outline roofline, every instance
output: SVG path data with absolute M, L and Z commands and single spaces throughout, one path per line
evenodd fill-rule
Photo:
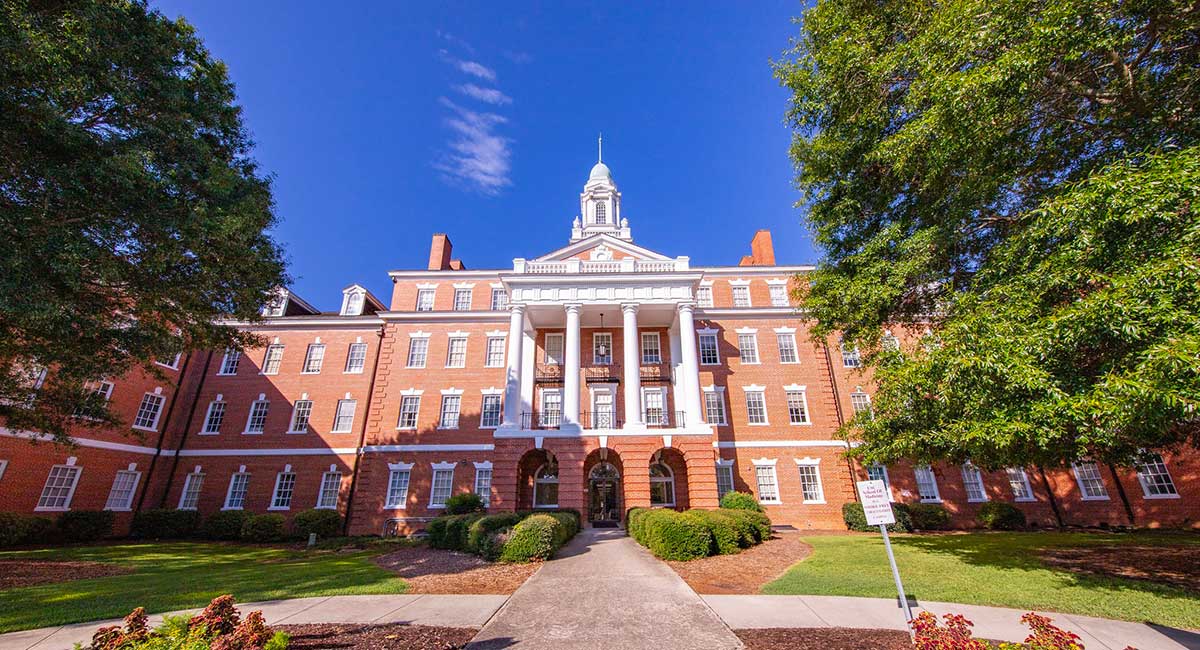
M 467 271 L 439 270 L 389 270 L 388 275 L 395 280 L 400 279 L 422 279 L 435 277 L 440 278 L 478 278 L 497 277 L 502 275 L 515 276 L 532 275 L 545 278 L 549 274 L 517 274 L 510 268 L 502 269 L 483 269 Z M 817 267 L 813 265 L 784 265 L 779 266 L 691 266 L 687 271 L 721 276 L 734 275 L 770 275 L 789 274 L 814 271 Z M 614 274 L 603 274 L 587 273 L 582 275 L 589 277 Z M 645 277 L 653 274 L 637 273 L 637 277 Z
M 381 326 L 384 321 L 376 315 L 354 316 L 343 316 L 327 314 L 290 316 L 271 318 L 256 322 L 240 320 L 218 320 L 216 324 L 234 327 L 241 329 L 279 329 L 319 327 L 344 327 L 348 328 L 359 327 L 367 328 Z

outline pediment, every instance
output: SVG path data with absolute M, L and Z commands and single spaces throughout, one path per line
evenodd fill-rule
M 599 234 L 579 241 L 536 258 L 532 261 L 559 261 L 572 259 L 593 260 L 617 260 L 629 258 L 640 260 L 648 260 L 665 261 L 674 259 L 657 252 L 605 234 Z

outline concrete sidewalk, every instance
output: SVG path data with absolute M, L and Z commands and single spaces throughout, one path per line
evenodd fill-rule
M 504 595 L 366 595 L 304 598 L 237 604 L 242 615 L 260 609 L 269 625 L 323 623 L 404 623 L 435 626 L 481 628 L 509 597 Z M 17 632 L 0 635 L 0 650 L 62 650 L 72 648 L 75 643 L 88 643 L 97 628 L 118 624 L 121 620 L 108 620 Z M 166 615 L 191 615 L 199 612 L 200 608 L 149 616 L 150 624 L 157 627 Z
M 702 597 L 732 629 L 841 627 L 907 630 L 902 612 L 895 599 L 822 596 L 710 595 Z M 1088 650 L 1122 650 L 1129 645 L 1141 650 L 1200 650 L 1200 634 L 1144 624 L 1057 613 L 1039 612 L 1051 618 L 1056 625 L 1080 636 L 1081 641 Z M 1027 610 L 922 601 L 913 612 L 928 611 L 940 617 L 945 613 L 961 614 L 974 623 L 973 632 L 975 637 L 1003 641 L 1022 642 L 1030 630 L 1018 620 Z

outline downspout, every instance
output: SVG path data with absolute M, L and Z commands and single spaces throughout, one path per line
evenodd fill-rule
M 822 338 L 822 348 L 824 353 L 827 369 L 831 384 L 834 400 L 835 412 L 839 428 L 843 427 L 845 423 L 837 381 L 829 350 L 828 341 Z M 856 503 L 858 499 L 857 490 L 853 489 L 855 482 L 855 475 L 852 462 L 848 455 L 845 459 L 851 487 L 850 491 L 853 499 Z M 849 451 L 849 445 L 846 450 Z
M 383 345 L 385 326 L 381 326 L 378 335 L 378 342 L 369 385 L 367 408 L 358 443 L 356 449 L 351 484 L 348 494 L 346 513 L 342 531 L 342 535 L 348 535 L 361 462 L 370 415 L 374 389 L 377 376 L 377 368 Z
M 1050 504 L 1052 508 L 1058 527 L 1061 528 L 1065 527 L 1064 521 L 1053 488 L 1050 483 L 1046 472 L 1043 466 L 1039 464 L 1037 468 L 1042 479 L 1048 495 Z
M 171 468 L 167 478 L 166 486 L 161 495 L 159 508 L 165 508 L 170 488 L 177 470 L 181 451 L 184 446 L 187 437 L 192 429 L 192 425 L 204 384 L 207 378 L 214 352 L 209 349 L 200 380 L 186 420 L 184 430 L 180 436 L 175 451 Z
M 1123 505 L 1131 527 L 1135 526 L 1135 516 L 1123 485 L 1117 473 L 1116 467 L 1109 462 L 1107 465 L 1113 477 L 1118 493 Z
M 179 371 L 178 380 L 169 405 L 156 443 L 155 452 L 151 459 L 150 465 L 146 473 L 146 478 L 142 485 L 142 489 L 134 512 L 141 512 L 156 466 L 158 458 L 161 453 L 166 431 L 170 425 L 173 412 L 183 390 L 188 368 L 193 354 L 189 352 L 184 357 L 183 363 Z

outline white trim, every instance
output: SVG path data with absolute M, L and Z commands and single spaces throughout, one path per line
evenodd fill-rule
M 443 395 L 455 395 L 459 396 L 463 395 L 464 391 L 463 389 L 457 389 L 452 387 L 447 389 L 441 389 L 440 392 Z
M 411 471 L 415 464 L 416 463 L 412 463 L 397 462 L 395 463 L 388 463 L 388 467 L 389 471 Z
M 797 329 L 793 327 L 779 327 L 777 328 L 773 328 L 773 331 L 778 334 L 796 334 Z
M 744 327 L 734 329 L 736 334 L 755 334 L 758 332 L 758 328 Z
M 420 331 L 416 331 L 414 332 L 409 332 L 408 335 L 409 338 L 430 338 L 433 333 Z
M 476 283 L 472 282 L 455 282 L 452 286 L 456 289 L 473 289 Z
M 401 396 L 421 396 L 425 390 L 421 389 L 410 388 L 399 391 Z
M 788 281 L 786 278 L 769 278 L 765 280 L 767 285 L 786 285 Z
M 486 395 L 503 395 L 505 391 L 503 388 L 490 387 L 480 389 L 481 394 Z M 442 394 L 445 394 L 444 390 Z
M 508 333 L 507 331 L 499 330 L 492 330 L 486 332 L 486 338 L 506 338 Z
M 752 384 L 743 386 L 742 385 L 743 390 L 747 392 L 765 392 L 766 387 L 762 385 Z
M 493 469 L 493 463 L 490 461 L 484 461 L 480 462 L 472 462 L 476 470 L 482 469 Z
M 418 283 L 414 286 L 419 290 L 425 289 L 426 290 L 432 289 L 436 289 L 439 283 Z
M 737 441 L 714 441 L 713 446 L 718 449 L 755 448 L 827 447 L 840 448 L 850 448 L 848 442 L 835 440 L 781 440 L 777 441 L 765 440 L 750 441 L 745 440 Z
M 751 461 L 754 466 L 776 466 L 778 459 L 774 458 L 770 458 L 762 457 L 763 458 L 753 459 Z
M 698 328 L 695 332 L 699 335 L 719 335 L 720 330 L 716 328 Z
M 470 332 L 463 331 L 459 330 L 455 330 L 447 333 L 447 338 L 465 338 L 469 336 Z
M 793 458 L 794 462 L 798 465 L 819 465 L 821 461 L 821 458 L 807 457 L 802 458 Z
M 450 452 L 495 451 L 495 444 L 409 444 L 405 445 L 367 445 L 362 448 L 363 453 L 409 452 Z
M 717 467 L 732 467 L 735 463 L 735 459 L 730 459 L 718 458 L 714 461 Z
M 158 450 L 152 447 L 126 444 L 85 438 L 71 437 L 69 441 L 73 444 L 85 447 L 151 455 L 158 455 Z M 57 440 L 54 436 L 49 434 L 24 431 L 13 431 L 5 427 L 0 427 L 0 436 L 25 439 L 40 442 L 56 442 Z M 165 450 L 163 455 L 168 455 Z
M 727 280 L 730 286 L 740 286 L 749 287 L 752 281 L 752 280 L 740 278 Z
M 348 448 L 291 448 L 269 449 L 256 448 L 244 449 L 186 449 L 179 451 L 177 455 L 181 457 L 203 457 L 256 456 L 276 456 L 299 455 L 307 456 L 318 455 L 354 455 L 358 450 L 352 446 Z M 173 456 L 177 454 L 173 451 L 164 450 L 163 456 Z

